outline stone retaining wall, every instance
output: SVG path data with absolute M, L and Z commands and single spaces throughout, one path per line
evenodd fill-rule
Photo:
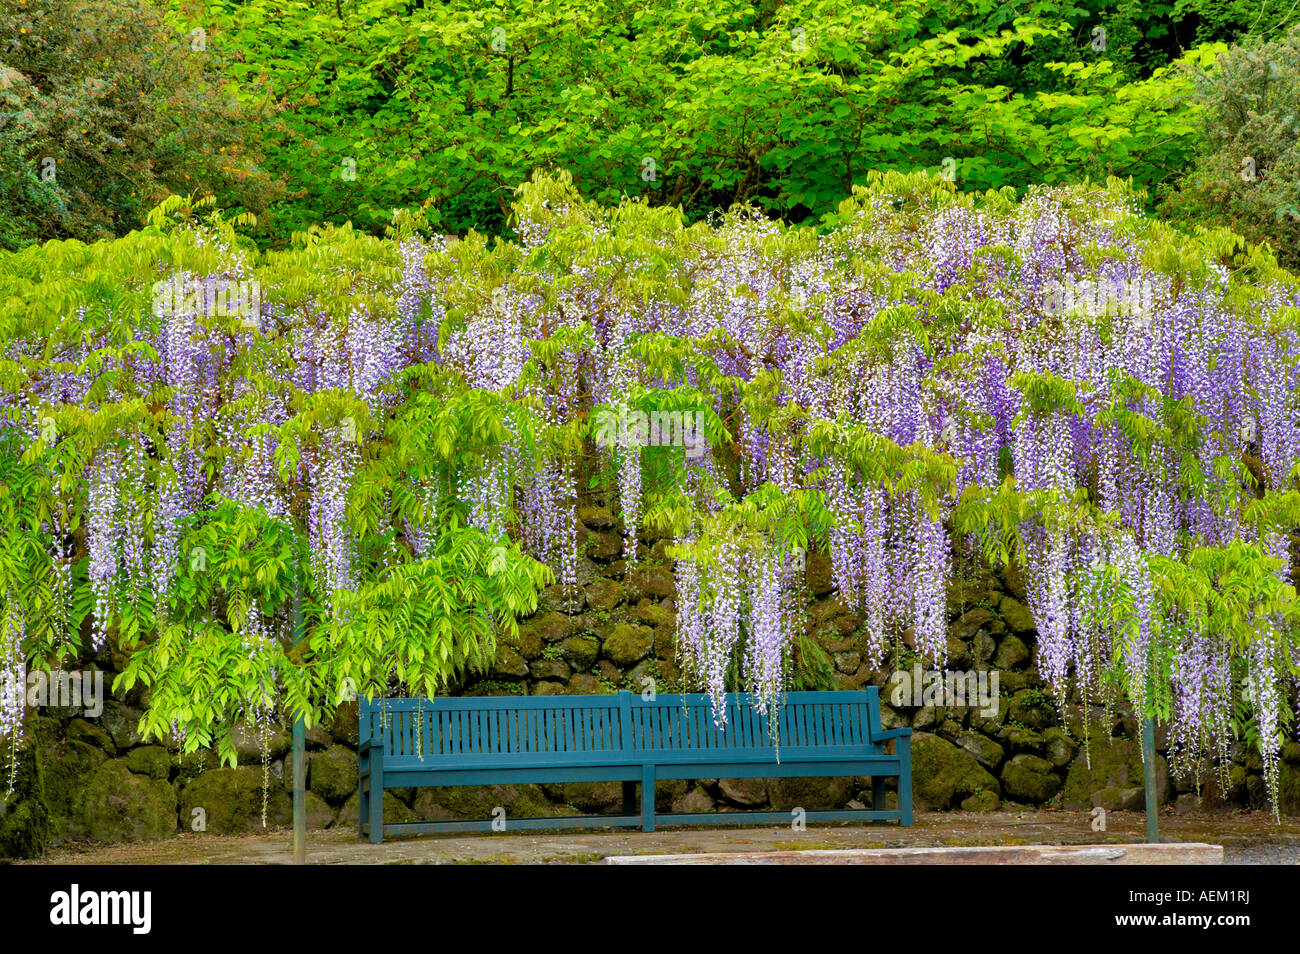
M 974 569 L 950 589 L 949 669 L 998 673 L 1000 696 L 996 712 L 930 705 L 883 706 L 887 726 L 913 726 L 914 788 L 918 810 L 990 810 L 1025 805 L 1140 810 L 1143 773 L 1133 714 L 1071 704 L 1061 713 L 1041 685 L 1035 666 L 1035 635 L 1019 575 Z M 159 744 L 144 744 L 135 729 L 145 700 L 135 691 L 107 701 L 99 719 L 86 719 L 77 710 L 41 709 L 30 714 L 14 795 L 0 805 L 0 856 L 34 857 L 49 845 L 72 839 L 112 842 L 155 839 L 190 830 L 236 834 L 291 823 L 289 734 L 283 727 L 237 735 L 238 768 L 219 767 L 211 752 L 179 757 Z M 548 588 L 538 610 L 498 652 L 491 674 L 454 689 L 461 694 L 587 694 L 642 688 L 649 677 L 661 693 L 684 690 L 676 661 L 674 583 L 663 542 L 643 535 L 645 560 L 629 569 L 623 561 L 622 527 L 609 509 L 590 503 L 579 508 L 584 536 L 577 586 Z M 514 817 L 620 811 L 622 798 L 620 782 L 394 791 L 384 797 L 388 822 L 490 816 L 498 806 Z M 870 803 L 866 778 L 748 780 L 712 779 L 659 783 L 659 809 L 692 812 L 757 808 L 814 810 Z M 833 596 L 828 559 L 814 555 L 808 561 L 808 634 L 826 657 L 822 679 L 828 689 L 880 685 L 885 699 L 891 670 L 866 663 L 859 619 Z M 330 726 L 315 727 L 307 736 L 308 822 L 314 828 L 357 825 L 357 710 L 343 706 Z M 1258 759 L 1240 749 L 1224 786 L 1207 776 L 1199 795 L 1202 807 L 1263 807 L 1266 797 Z M 1300 815 L 1300 745 L 1293 741 L 1283 751 L 1281 810 Z M 1163 756 L 1158 766 L 1160 800 L 1179 809 L 1197 803 L 1192 784 L 1173 785 Z M 111 657 L 96 660 L 111 685 Z M 913 662 L 904 651 L 897 666 L 910 670 Z

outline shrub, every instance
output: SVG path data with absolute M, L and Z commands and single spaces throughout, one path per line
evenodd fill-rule
M 120 0 L 111 4 L 82 0 L 19 0 L 0 9 L 0 36 L 11 37 L 0 63 L 0 247 L 11 249 L 59 237 L 92 240 L 125 232 L 142 224 L 142 214 L 169 193 L 212 192 L 227 209 L 259 210 L 275 189 L 242 137 L 252 117 L 226 91 L 220 61 L 201 32 L 182 33 L 151 0 Z
M 1266 42 L 1256 41 L 1234 48 L 1219 57 L 1217 69 L 1196 72 L 1197 99 L 1205 106 L 1205 150 L 1167 207 L 1171 213 L 1188 221 L 1205 216 L 1223 223 L 1251 241 L 1272 245 L 1282 263 L 1292 267 L 1300 263 L 1300 27 L 1293 28 L 1284 38 Z

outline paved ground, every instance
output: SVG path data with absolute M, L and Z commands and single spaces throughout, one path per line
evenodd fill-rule
M 935 846 L 1123 843 L 1144 841 L 1144 817 L 1138 813 L 1111 812 L 1107 817 L 1107 832 L 1092 832 L 1087 812 L 1037 811 L 1018 813 L 930 813 L 920 815 L 910 830 L 884 825 L 813 825 L 801 832 L 771 827 L 668 829 L 653 833 L 634 831 L 481 834 L 412 837 L 374 845 L 358 840 L 354 828 L 314 832 L 308 838 L 308 861 L 319 864 L 441 864 L 592 863 L 610 855 L 698 852 Z M 43 863 L 70 864 L 282 864 L 291 862 L 288 832 L 278 830 L 251 836 L 180 835 L 167 841 L 118 846 L 66 845 L 49 853 Z M 1161 820 L 1161 839 L 1223 844 L 1227 864 L 1300 864 L 1300 818 L 1284 818 L 1279 826 L 1268 812 L 1165 815 Z

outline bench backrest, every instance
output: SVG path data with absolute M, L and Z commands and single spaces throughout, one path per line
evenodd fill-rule
M 871 745 L 871 716 L 874 689 L 856 692 L 827 691 L 786 693 L 777 712 L 777 732 L 773 734 L 771 717 L 757 713 L 749 694 L 726 694 L 727 717 L 725 730 L 716 725 L 711 700 L 705 694 L 659 695 L 652 702 L 633 697 L 633 749 L 640 751 L 706 751 L 712 754 L 774 749 L 779 742 L 781 750 Z
M 707 694 L 657 695 L 652 701 L 624 691 L 615 695 L 520 697 L 455 697 L 360 700 L 360 741 L 383 738 L 385 750 L 390 756 L 459 757 L 556 755 L 575 760 L 594 760 L 616 752 L 632 761 L 642 752 L 705 751 L 712 757 L 772 751 L 777 743 L 767 717 L 759 717 L 748 694 L 727 694 L 728 719 L 725 731 L 717 727 Z M 780 749 L 873 746 L 872 735 L 880 730 L 878 690 L 873 687 L 858 691 L 793 692 L 785 694 L 778 712 Z

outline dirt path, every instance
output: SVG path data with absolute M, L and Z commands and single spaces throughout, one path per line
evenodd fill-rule
M 591 863 L 609 855 L 696 852 L 931 846 L 1124 843 L 1144 841 L 1144 818 L 1139 813 L 1110 812 L 1106 832 L 1092 832 L 1087 812 L 1036 811 L 1019 813 L 933 813 L 920 815 L 910 830 L 881 825 L 812 825 L 805 831 L 768 827 L 668 829 L 653 833 L 609 831 L 428 836 L 391 840 L 379 846 L 359 841 L 354 828 L 338 828 L 309 834 L 308 861 L 318 864 L 406 864 Z M 37 864 L 290 864 L 289 832 L 274 830 L 250 836 L 181 835 L 165 841 L 126 845 L 63 845 Z M 1206 842 L 1224 845 L 1227 864 L 1300 864 L 1300 819 L 1284 818 L 1279 826 L 1268 813 L 1206 814 L 1192 813 L 1161 817 L 1161 840 Z

